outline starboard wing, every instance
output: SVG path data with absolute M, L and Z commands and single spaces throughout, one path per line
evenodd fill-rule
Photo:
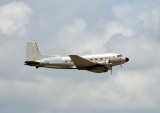
M 84 68 L 94 66 L 97 64 L 93 62 L 81 57 L 77 55 L 69 55 L 69 56 L 73 62 L 76 67 L 79 68 Z

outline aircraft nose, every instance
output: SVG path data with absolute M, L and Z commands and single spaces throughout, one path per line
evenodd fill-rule
M 126 62 L 130 61 L 128 60 L 130 59 L 126 57 Z

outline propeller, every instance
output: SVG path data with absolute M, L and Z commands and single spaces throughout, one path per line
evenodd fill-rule
M 110 62 L 110 56 L 108 60 L 111 71 L 111 76 L 112 74 L 112 66 Z
M 112 66 L 110 67 L 111 71 L 111 76 L 112 74 Z

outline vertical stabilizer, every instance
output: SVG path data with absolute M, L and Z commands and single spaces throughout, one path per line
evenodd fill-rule
M 34 61 L 39 60 L 41 55 L 40 55 L 37 45 L 35 41 L 31 42 L 27 42 L 27 46 L 26 57 L 26 61 Z

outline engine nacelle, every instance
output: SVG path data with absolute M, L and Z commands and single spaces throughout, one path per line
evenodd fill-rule
M 103 65 L 107 67 L 110 66 L 109 60 L 105 60 L 107 61 L 99 62 L 98 63 L 99 65 Z
M 103 63 L 107 66 L 109 66 L 110 62 L 109 64 L 109 60 L 107 60 Z

